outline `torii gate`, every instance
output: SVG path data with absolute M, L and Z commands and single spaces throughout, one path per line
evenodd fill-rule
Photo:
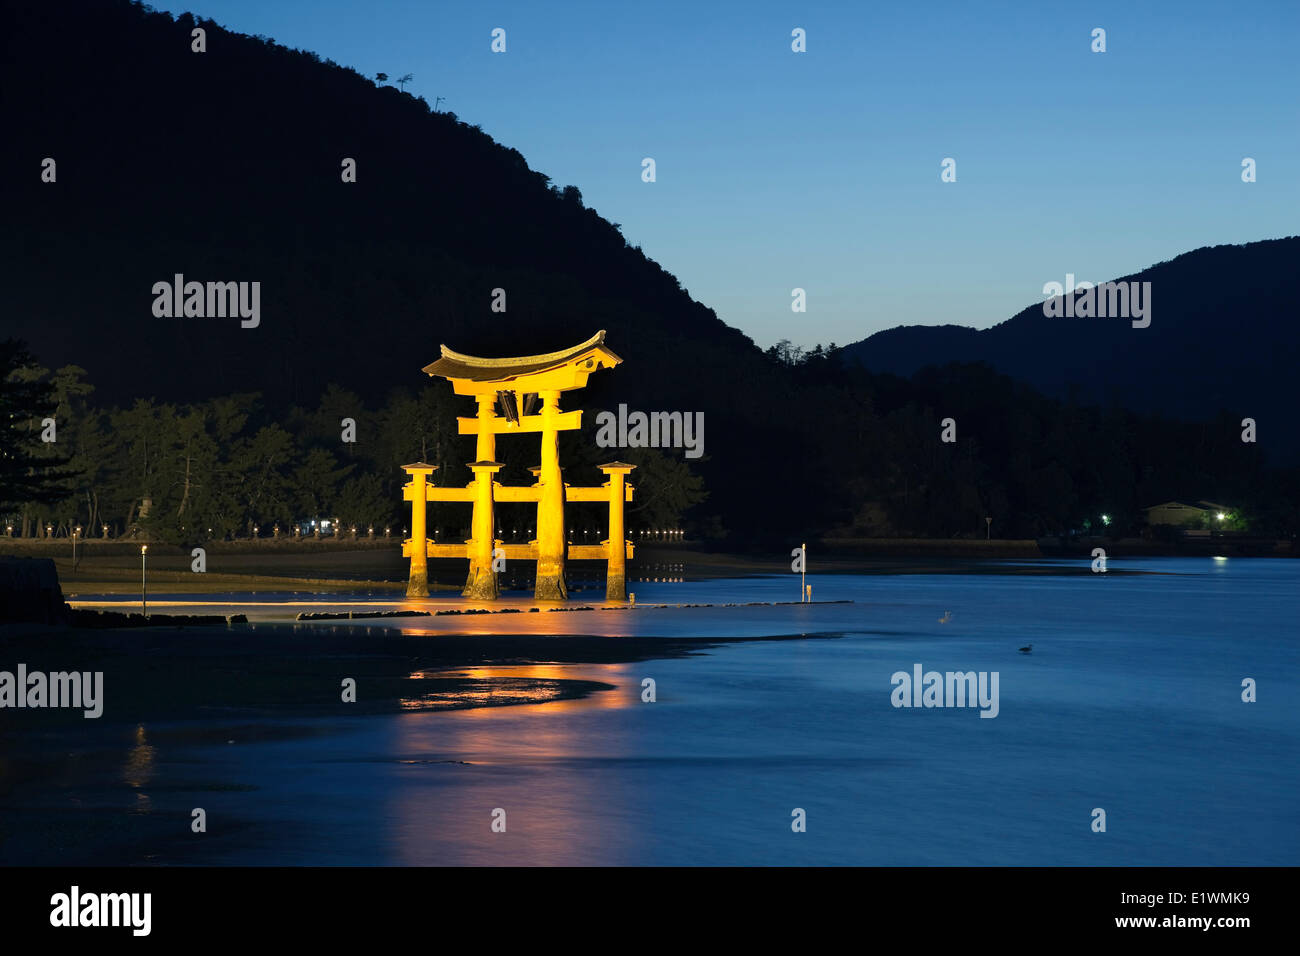
M 560 412 L 560 393 L 584 387 L 590 372 L 619 364 L 623 360 L 604 345 L 604 330 L 576 347 L 541 355 L 491 359 L 463 355 L 441 345 L 441 357 L 422 371 L 451 381 L 456 394 L 475 397 L 478 416 L 458 418 L 458 434 L 477 436 L 476 460 L 469 465 L 475 477 L 465 488 L 434 487 L 429 479 L 436 467 L 420 461 L 402 467 L 412 480 L 404 486 L 404 499 L 412 503 L 411 538 L 403 542 L 403 556 L 411 558 L 407 597 L 428 597 L 427 557 L 468 558 L 470 570 L 463 595 L 479 599 L 495 599 L 499 592 L 493 557 L 499 552 L 508 560 L 536 560 L 536 600 L 562 600 L 567 598 L 564 570 L 566 559 L 607 559 L 607 601 L 626 600 L 626 560 L 634 555 L 632 542 L 624 539 L 624 502 L 632 500 L 633 488 L 625 479 L 635 466 L 616 461 L 598 467 L 609 479 L 600 487 L 572 487 L 563 483 L 558 456 L 558 431 L 579 429 L 582 411 Z M 541 432 L 541 466 L 532 470 L 537 480 L 530 486 L 504 486 L 493 478 L 503 465 L 495 460 L 497 434 Z M 566 544 L 564 510 L 565 501 L 609 501 L 609 538 L 597 545 Z M 427 539 L 424 502 L 473 502 L 471 538 L 460 544 L 440 544 Z M 536 538 L 527 544 L 505 544 L 494 537 L 494 507 L 496 502 L 537 502 Z M 543 404 L 539 413 L 533 413 L 538 400 Z M 504 415 L 495 414 L 499 403 Z

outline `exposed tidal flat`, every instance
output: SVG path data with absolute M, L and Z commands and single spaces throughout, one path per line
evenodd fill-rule
M 846 604 L 744 606 L 797 598 L 797 578 L 788 575 L 637 584 L 638 603 L 716 605 L 602 610 L 404 618 L 293 626 L 275 618 L 278 595 L 223 595 L 233 606 L 256 601 L 245 627 L 81 632 L 0 630 L 0 666 L 104 671 L 105 717 L 50 711 L 0 711 L 0 862 L 15 864 L 690 864 L 1295 865 L 1299 860 L 1300 655 L 1295 652 L 1300 565 L 1290 560 L 1151 559 L 1111 563 L 1107 574 L 1079 573 L 1088 561 L 986 561 L 974 572 L 811 575 L 815 599 Z M 983 720 L 974 708 L 895 708 L 890 675 L 924 670 L 1000 672 L 998 716 Z M 322 607 L 356 605 L 356 595 L 316 595 Z M 340 681 L 357 680 L 357 702 L 341 702 Z M 195 807 L 207 811 L 207 833 L 189 829 Z M 795 807 L 807 811 L 807 833 L 790 831 Z M 1091 831 L 1093 809 L 1106 809 L 1107 832 Z M 1245 677 L 1257 682 L 1257 702 L 1241 701 Z M 181 608 L 214 596 L 166 595 Z M 496 808 L 506 811 L 506 833 L 490 829 Z

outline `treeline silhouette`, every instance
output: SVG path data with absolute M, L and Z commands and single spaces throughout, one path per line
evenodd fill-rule
M 1222 501 L 1234 510 L 1234 527 L 1289 538 L 1300 528 L 1300 472 L 1269 467 L 1231 419 L 1196 426 L 1125 411 L 1063 404 L 976 363 L 925 369 L 908 381 L 846 365 L 834 350 L 800 351 L 782 343 L 764 356 L 788 406 L 805 411 L 799 446 L 768 446 L 751 457 L 757 476 L 783 475 L 794 483 L 795 516 L 803 533 L 981 538 L 991 517 L 998 537 L 1042 537 L 1090 530 L 1118 537 L 1142 532 L 1147 507 L 1171 499 Z M 472 439 L 457 434 L 456 416 L 467 410 L 441 381 L 417 389 L 395 389 L 377 406 L 338 386 L 329 386 L 315 404 L 275 416 L 257 394 L 236 394 L 183 405 L 139 399 L 127 407 L 98 407 L 83 369 L 71 365 L 51 372 L 30 362 L 1 370 L 0 404 L 10 412 L 7 442 L 24 454 L 19 483 L 7 485 L 0 472 L 0 516 L 29 536 L 52 524 L 60 534 L 80 525 L 89 536 L 134 534 L 181 543 L 283 532 L 316 519 L 362 529 L 406 527 L 409 513 L 401 498 L 402 465 L 419 459 L 437 465 L 436 484 L 466 485 Z M 790 517 L 773 512 L 762 480 L 711 496 L 691 464 L 672 450 L 598 448 L 594 415 L 588 413 L 582 430 L 560 436 L 566 482 L 599 484 L 598 464 L 614 456 L 634 462 L 637 493 L 628 516 L 632 531 L 687 528 L 692 537 L 741 548 L 766 545 L 787 533 Z M 498 441 L 503 483 L 528 485 L 537 460 L 536 435 Z M 468 535 L 468 507 L 438 504 L 429 518 L 435 534 Z M 501 505 L 497 523 L 507 540 L 527 540 L 533 511 L 524 505 Z M 588 533 L 605 533 L 603 506 L 570 504 L 566 523 Z M 718 497 L 746 500 L 751 509 L 739 528 L 726 524 L 731 512 L 713 504 Z M 42 443 L 43 421 L 58 422 L 57 442 Z M 948 417 L 955 441 L 940 440 Z
M 39 366 L 10 343 L 0 343 L 0 409 L 6 410 L 6 446 L 23 452 L 12 468 L 0 467 L 0 517 L 16 537 L 68 536 L 76 527 L 90 539 L 129 536 L 187 544 L 240 537 L 289 538 L 321 531 L 400 536 L 409 526 L 410 509 L 402 500 L 403 464 L 421 460 L 439 466 L 433 483 L 465 486 L 473 477 L 465 463 L 474 441 L 456 433 L 457 401 L 443 383 L 429 382 L 420 390 L 394 389 L 381 405 L 369 407 L 355 394 L 330 385 L 312 408 L 294 407 L 281 417 L 270 413 L 256 393 L 236 394 L 182 405 L 140 398 L 126 407 L 100 407 L 82 368 L 68 365 L 52 372 Z M 684 511 L 705 498 L 700 481 L 682 462 L 654 449 L 636 449 L 623 455 L 637 465 L 636 500 L 627 507 L 627 526 L 634 532 L 676 529 Z M 522 485 L 535 481 L 527 469 L 538 461 L 536 434 L 498 442 L 503 483 Z M 561 440 L 568 482 L 599 485 L 604 479 L 595 466 L 610 456 L 565 434 Z M 429 508 L 429 529 L 434 536 L 469 537 L 470 506 L 439 503 Z M 578 502 L 567 507 L 566 519 L 582 541 L 607 530 L 605 507 Z M 498 504 L 498 525 L 506 541 L 527 540 L 535 520 L 527 505 Z M 41 439 L 51 420 L 56 424 L 52 442 Z
M 851 514 L 837 521 L 860 532 L 948 537 L 984 537 L 986 517 L 991 517 L 993 537 L 1041 537 L 1102 530 L 1115 537 L 1142 533 L 1146 508 L 1170 500 L 1218 502 L 1232 506 L 1239 527 L 1264 535 L 1291 537 L 1300 529 L 1300 469 L 1269 465 L 1258 444 L 1243 442 L 1240 420 L 1227 414 L 1204 423 L 1184 423 L 1115 406 L 1090 406 L 1055 400 L 980 363 L 957 363 L 920 369 L 911 379 L 873 374 L 833 353 L 803 358 L 795 368 L 795 389 L 818 396 L 824 407 L 807 421 L 823 456 L 815 471 L 827 477 L 826 500 L 850 503 Z M 943 419 L 953 418 L 954 442 L 941 442 Z

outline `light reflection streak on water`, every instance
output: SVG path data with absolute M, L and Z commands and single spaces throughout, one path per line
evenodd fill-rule
M 128 750 L 122 772 L 123 781 L 136 792 L 138 812 L 149 812 L 152 808 L 151 798 L 143 790 L 152 780 L 156 770 L 156 749 L 148 743 L 145 729 L 142 724 L 135 729 L 133 746 Z
M 384 749 L 400 756 L 382 809 L 381 850 L 391 865 L 483 864 L 532 865 L 597 863 L 620 859 L 641 841 L 634 822 L 597 772 L 553 772 L 551 768 L 599 757 L 585 728 L 601 719 L 598 712 L 640 706 L 639 665 L 624 663 L 471 667 L 414 673 L 410 676 L 461 676 L 476 680 L 511 677 L 546 680 L 570 679 L 599 681 L 616 686 L 614 690 L 593 692 L 587 698 L 509 707 L 483 707 L 442 714 L 412 714 L 394 722 Z M 506 810 L 506 833 L 494 833 L 491 828 L 493 810 Z
M 596 709 L 614 709 L 629 706 L 639 700 L 637 686 L 629 681 L 626 664 L 531 664 L 472 667 L 443 670 L 430 669 L 412 672 L 408 677 L 413 681 L 448 679 L 473 682 L 472 686 L 441 688 L 422 695 L 401 698 L 400 705 L 405 711 L 426 711 L 469 707 L 469 715 L 484 716 L 491 712 L 494 704 L 508 702 L 513 709 L 543 706 L 550 712 Z M 581 698 L 561 698 L 565 680 L 595 681 L 615 685 L 613 690 L 597 689 Z

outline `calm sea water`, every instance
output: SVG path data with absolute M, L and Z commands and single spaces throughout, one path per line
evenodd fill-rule
M 818 600 L 853 600 L 853 604 L 539 615 L 586 633 L 712 636 L 807 635 L 797 640 L 723 645 L 694 657 L 623 664 L 459 671 L 592 678 L 613 686 L 581 701 L 335 720 L 283 721 L 271 740 L 152 745 L 144 727 L 117 781 L 81 798 L 133 811 L 207 809 L 210 831 L 120 862 L 251 864 L 526 864 L 1248 865 L 1300 863 L 1300 656 L 1297 652 L 1300 562 L 1279 560 L 1155 559 L 1111 563 L 1111 569 L 1159 573 L 1074 575 L 984 574 L 811 577 Z M 894 708 L 890 675 L 920 663 L 926 671 L 998 671 L 1000 713 L 989 720 L 973 708 Z M 765 601 L 797 598 L 797 578 L 789 577 L 635 586 L 639 601 Z M 494 629 L 530 615 L 416 621 L 411 631 Z M 1257 703 L 1241 701 L 1244 678 L 1257 681 Z M 641 702 L 643 678 L 655 680 L 657 701 Z M 1093 808 L 1105 809 L 1106 833 L 1092 832 Z M 794 809 L 806 811 L 806 833 L 791 832 Z M 506 833 L 491 831 L 497 809 L 505 811 Z

